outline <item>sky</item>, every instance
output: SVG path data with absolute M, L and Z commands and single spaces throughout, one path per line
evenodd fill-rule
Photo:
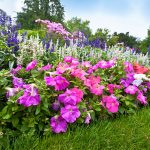
M 150 4 L 150 0 L 61 0 L 61 2 L 65 9 L 65 19 L 67 20 L 72 18 L 73 17 L 78 17 L 82 19 L 83 20 L 89 20 L 90 22 L 90 28 L 92 29 L 93 33 L 95 32 L 97 28 L 105 28 L 109 29 L 112 33 L 116 31 L 117 33 L 124 32 L 122 33 L 130 32 L 130 36 L 131 35 L 135 36 L 141 39 L 144 39 L 147 35 L 147 30 L 150 26 L 150 10 L 149 8 Z M 0 9 L 2 9 L 8 13 L 9 15 L 14 16 L 16 15 L 16 12 L 21 11 L 21 7 L 23 6 L 23 0 L 0 0 Z

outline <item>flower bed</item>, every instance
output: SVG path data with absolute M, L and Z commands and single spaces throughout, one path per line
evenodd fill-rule
M 149 69 L 136 63 L 132 64 L 131 63 L 113 59 L 108 61 L 102 60 L 93 65 L 87 61 L 79 62 L 78 59 L 66 56 L 63 61 L 53 65 L 49 64 L 45 66 L 40 62 L 34 60 L 25 67 L 19 66 L 11 70 L 7 77 L 11 78 L 11 87 L 7 87 L 6 90 L 7 100 L 3 104 L 2 110 L 0 114 L 1 125 L 5 133 L 5 129 L 9 129 L 19 132 L 17 133 L 37 132 L 46 133 L 51 131 L 57 133 L 66 132 L 69 125 L 74 123 L 78 123 L 88 124 L 96 119 L 107 117 L 115 117 L 120 114 L 125 114 L 134 113 L 136 109 L 140 108 L 143 105 L 147 105 L 149 102 L 150 79 L 148 77 L 149 73 Z

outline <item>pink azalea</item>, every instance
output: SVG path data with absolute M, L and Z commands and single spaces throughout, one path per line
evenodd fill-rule
M 77 106 L 66 105 L 65 107 L 61 108 L 61 114 L 62 118 L 64 118 L 68 123 L 72 123 L 76 121 L 76 119 L 80 117 L 80 112 Z
M 125 89 L 125 91 L 128 95 L 129 94 L 133 95 L 137 93 L 136 92 L 138 91 L 138 88 L 137 87 L 133 85 L 134 86 L 130 85 Z
M 52 117 L 50 120 L 50 126 L 52 127 L 52 131 L 56 133 L 65 132 L 66 132 L 67 128 L 67 122 L 64 120 L 66 119 L 64 119 L 60 116 L 54 116 L 56 117 Z
M 30 70 L 34 69 L 37 64 L 37 62 L 38 61 L 34 60 L 28 64 L 26 68 L 26 71 L 30 71 Z
M 146 102 L 147 99 L 143 94 L 142 92 L 138 92 L 138 94 L 137 98 L 141 103 L 145 105 L 146 103 L 147 105 L 147 100 Z
M 45 65 L 47 66 L 42 66 L 42 68 L 41 69 L 46 71 L 51 69 L 52 67 L 52 65 L 50 64 Z
M 103 107 L 107 109 L 108 111 L 109 112 L 114 113 L 118 112 L 119 102 L 118 102 L 116 97 L 113 95 L 109 96 L 104 96 L 102 100 L 102 103 Z
M 105 87 L 101 85 L 97 84 L 94 84 L 94 85 L 90 87 L 90 91 L 91 93 L 99 96 L 100 95 L 102 95 L 103 91 L 103 90 Z
M 62 103 L 64 103 L 66 105 L 70 104 L 71 105 L 77 105 L 77 103 L 79 103 L 83 97 L 83 93 L 82 90 L 75 88 L 71 89 L 67 89 L 65 93 L 61 94 L 58 96 L 58 100 Z

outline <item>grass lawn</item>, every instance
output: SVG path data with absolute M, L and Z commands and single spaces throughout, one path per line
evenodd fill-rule
M 149 150 L 150 148 L 150 108 L 148 107 L 146 108 L 140 110 L 140 111 L 133 115 L 129 116 L 123 116 L 117 119 L 111 120 L 105 120 L 93 123 L 88 126 L 80 126 L 69 128 L 67 132 L 68 133 L 55 135 L 56 134 L 50 134 L 49 136 L 43 137 L 42 138 L 37 136 L 21 136 L 16 139 L 10 141 L 8 137 L 4 137 L 0 139 L 1 144 L 0 145 L 0 149 L 9 150 L 9 149 L 20 150 L 76 150 L 108 150 L 106 149 L 115 150 Z

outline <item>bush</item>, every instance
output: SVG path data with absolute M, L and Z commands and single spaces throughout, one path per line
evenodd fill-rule
M 145 76 L 148 74 L 148 69 L 137 64 L 132 65 L 132 63 L 113 60 L 105 61 L 100 61 L 93 65 L 88 62 L 80 62 L 76 59 L 69 56 L 64 58 L 64 61 L 54 65 L 48 64 L 45 66 L 40 62 L 38 63 L 34 60 L 26 66 L 26 68 L 19 66 L 11 71 L 13 87 L 7 89 L 7 95 L 8 99 L 5 103 L 0 113 L 0 123 L 4 133 L 8 129 L 15 131 L 18 133 L 31 133 L 38 132 L 42 134 L 45 134 L 51 131 L 56 132 L 54 133 L 66 132 L 68 124 L 76 123 L 83 123 L 88 124 L 93 120 L 100 118 L 115 117 L 121 114 L 125 114 L 134 113 L 136 109 L 144 105 L 148 104 L 150 83 L 150 79 Z

